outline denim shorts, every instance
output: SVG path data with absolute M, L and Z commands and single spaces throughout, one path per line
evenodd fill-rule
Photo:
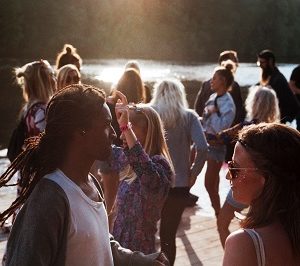
M 209 158 L 214 160 L 218 162 L 222 162 L 225 161 L 226 150 L 226 146 L 224 145 L 220 146 L 209 146 L 208 155 Z
M 240 203 L 235 200 L 234 199 L 232 195 L 232 190 L 230 189 L 228 193 L 226 198 L 226 202 L 233 207 L 237 209 L 242 210 L 248 207 L 249 206 L 242 203 Z

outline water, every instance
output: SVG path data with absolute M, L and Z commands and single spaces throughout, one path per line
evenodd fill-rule
M 148 60 L 138 60 L 140 66 L 142 79 L 145 81 L 153 82 L 165 78 L 177 78 L 183 80 L 196 80 L 203 81 L 211 78 L 213 72 L 216 65 L 211 63 L 195 64 L 185 64 L 173 62 L 169 62 Z M 85 61 L 81 72 L 94 76 L 98 79 L 107 82 L 116 83 L 124 71 L 124 66 L 128 60 L 120 59 L 113 60 L 89 60 Z M 255 63 L 240 63 L 235 76 L 236 81 L 242 86 L 248 86 L 256 84 L 260 78 L 260 69 Z M 289 80 L 293 68 L 297 66 L 296 64 L 278 64 L 279 69 L 285 76 Z
M 167 78 L 176 78 L 184 80 L 196 80 L 203 81 L 211 78 L 213 72 L 216 65 L 211 63 L 201 64 L 183 64 L 171 62 L 166 62 L 147 60 L 139 60 L 142 79 L 146 81 L 154 82 L 160 79 Z M 95 77 L 106 82 L 116 83 L 124 71 L 124 66 L 127 60 L 119 59 L 114 60 L 86 60 L 82 68 L 82 72 Z M 205 165 L 194 186 L 190 191 L 199 197 L 198 205 L 201 207 L 199 212 L 203 215 L 210 216 L 214 215 L 213 210 L 211 207 L 209 198 L 204 186 L 204 176 L 206 169 L 206 165 Z M 235 76 L 236 81 L 242 86 L 249 86 L 257 83 L 260 76 L 260 70 L 255 64 L 247 63 L 240 63 Z M 220 194 L 221 202 L 223 202 L 229 189 L 229 183 L 225 178 L 225 176 L 227 169 L 225 164 L 220 171 Z M 279 69 L 285 76 L 288 81 L 294 67 L 297 65 L 294 64 L 278 64 Z M 9 163 L 7 159 L 2 157 L 6 156 L 7 149 L 3 150 L 0 150 L 0 173 L 3 173 Z M 15 189 L 11 187 L 0 189 L 0 199 L 8 194 L 15 195 Z M 295 128 L 295 120 L 292 124 Z

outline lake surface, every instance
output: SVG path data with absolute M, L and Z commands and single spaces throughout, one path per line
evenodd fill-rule
M 197 64 L 185 64 L 173 62 L 164 62 L 148 60 L 138 60 L 140 67 L 143 81 L 155 82 L 155 81 L 166 78 L 177 78 L 181 80 L 196 80 L 203 81 L 211 78 L 216 64 L 209 63 Z M 85 60 L 82 69 L 83 73 L 96 77 L 97 79 L 112 83 L 116 83 L 122 74 L 127 60 L 121 59 L 117 59 L 115 60 Z M 250 86 L 257 83 L 260 77 L 260 68 L 253 63 L 240 63 L 235 76 L 236 81 L 242 86 Z M 191 191 L 195 194 L 199 196 L 200 211 L 203 215 L 212 216 L 214 215 L 213 210 L 211 207 L 209 198 L 204 186 L 204 175 L 206 168 L 206 164 Z M 220 171 L 220 193 L 221 201 L 223 202 L 229 189 L 229 183 L 225 178 L 227 168 L 225 164 Z M 297 64 L 278 64 L 279 69 L 285 76 L 289 80 L 292 71 Z M 15 195 L 15 188 L 9 187 L 0 190 L 0 200 L 2 200 L 9 195 Z M 0 174 L 4 172 L 9 163 L 5 157 L 0 160 Z M 6 155 L 6 150 L 0 150 L 0 158 Z M 291 126 L 295 127 L 295 123 Z
M 151 82 L 166 78 L 177 78 L 181 80 L 196 80 L 203 81 L 211 78 L 216 64 L 209 63 L 195 64 L 186 64 L 174 62 L 157 61 L 149 60 L 138 60 L 140 66 L 142 79 Z M 122 59 L 116 59 L 114 60 L 85 60 L 81 72 L 94 76 L 98 79 L 107 82 L 116 83 L 124 71 L 124 66 L 128 60 Z M 260 78 L 260 68 L 254 63 L 240 63 L 235 76 L 236 81 L 242 86 L 250 86 L 257 83 Z M 285 76 L 289 80 L 292 70 L 298 65 L 294 64 L 278 64 L 279 69 Z

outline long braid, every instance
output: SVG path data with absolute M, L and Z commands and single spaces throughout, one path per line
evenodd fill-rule
M 21 178 L 19 183 L 10 185 L 20 185 L 21 189 L 20 196 L 11 204 L 9 208 L 0 214 L 0 222 L 4 223 L 6 219 L 13 215 L 18 208 L 23 205 L 31 193 L 42 177 L 56 170 L 63 163 L 69 141 L 74 133 L 76 129 L 87 129 L 91 126 L 91 122 L 100 111 L 99 107 L 105 103 L 105 92 L 92 86 L 79 84 L 69 86 L 55 94 L 48 103 L 46 111 L 46 127 L 45 132 L 41 133 L 38 137 L 29 138 L 26 142 L 26 148 L 12 163 L 0 178 L 0 187 L 9 186 L 9 182 L 17 171 L 20 171 Z
M 8 184 L 8 183 L 16 173 L 19 170 L 23 168 L 26 164 L 28 160 L 28 159 L 31 155 L 36 147 L 30 147 L 24 151 L 17 157 L 3 174 L 0 178 L 0 187 L 7 186 L 13 186 L 18 185 L 18 183 L 12 184 Z M 0 214 L 0 221 L 2 222 L 2 226 L 6 220 L 12 215 L 13 215 L 18 208 L 23 204 L 28 197 L 30 193 L 26 193 L 27 189 L 27 185 L 22 188 L 20 195 L 19 195 L 12 203 L 8 209 L 1 213 Z

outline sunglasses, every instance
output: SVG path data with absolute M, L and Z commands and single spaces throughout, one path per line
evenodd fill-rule
M 77 84 L 80 80 L 80 79 L 77 75 L 75 76 L 67 76 L 66 81 L 68 84 L 73 83 Z
M 233 161 L 229 161 L 228 163 L 228 167 L 229 179 L 232 180 L 237 178 L 240 171 L 246 170 L 249 171 L 256 171 L 260 169 L 256 168 L 247 168 L 235 167 L 234 163 Z

